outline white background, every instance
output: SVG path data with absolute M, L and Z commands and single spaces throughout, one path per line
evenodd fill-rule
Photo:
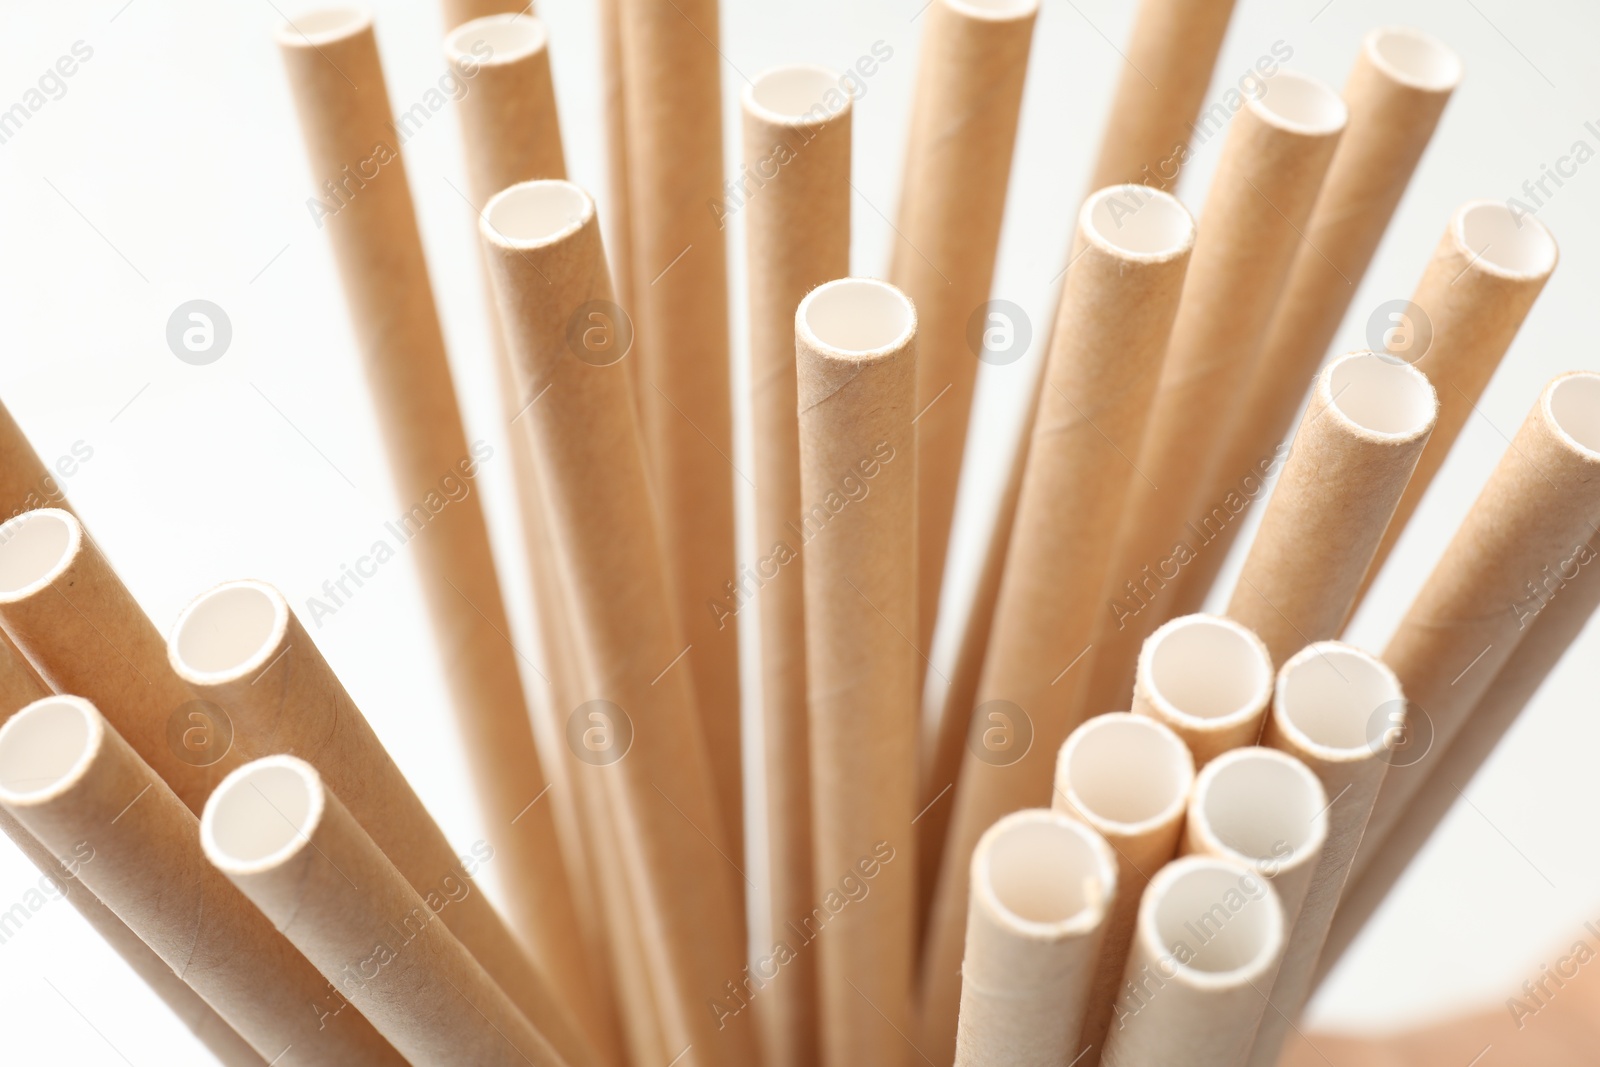
M 65 487 L 141 602 L 164 631 L 190 596 L 221 580 L 253 575 L 279 584 L 297 606 L 364 549 L 397 510 L 327 245 L 307 214 L 308 172 L 271 33 L 282 19 L 275 0 L 96 2 L 7 6 L 0 20 L 0 109 L 8 107 L 80 39 L 94 55 L 0 152 L 3 240 L 0 244 L 0 394 L 48 464 L 81 441 L 94 451 Z M 1594 664 L 1600 633 L 1592 627 L 1526 715 L 1314 1009 L 1320 1026 L 1386 1028 L 1505 998 L 1600 914 L 1600 851 L 1587 847 L 1600 790 Z M 1507 198 L 1580 139 L 1600 147 L 1583 122 L 1600 119 L 1600 80 L 1591 55 L 1600 17 L 1579 0 L 1239 0 L 1211 98 L 1281 39 L 1294 49 L 1290 65 L 1340 86 L 1366 28 L 1401 21 L 1429 29 L 1461 53 L 1468 70 L 1334 347 L 1360 347 L 1366 314 L 1381 301 L 1409 294 L 1453 207 L 1469 197 Z M 1043 320 L 1119 67 L 1133 5 L 1126 0 L 1043 0 L 995 290 Z M 1600 273 L 1600 162 L 1584 168 L 1539 212 L 1562 244 L 1562 263 L 1359 619 L 1353 639 L 1378 650 L 1546 379 L 1566 369 L 1598 366 L 1591 325 Z M 723 0 L 723 77 L 730 132 L 742 79 L 780 62 L 850 65 L 880 39 L 895 49 L 856 107 L 854 272 L 884 271 L 924 0 Z M 203 1051 L 65 903 L 50 902 L 0 949 L 0 1062 L 206 1063 Z M 409 561 L 390 564 L 314 636 L 451 837 L 464 850 L 481 833 Z M 481 475 L 508 590 L 521 589 L 503 439 L 484 342 L 483 302 L 462 172 L 456 115 L 446 106 L 404 149 L 470 433 L 498 449 Z M 546 2 L 570 173 L 606 204 L 593 4 Z M 972 451 L 957 544 L 956 589 L 962 589 L 1012 430 L 1022 367 L 984 368 Z M 443 72 L 439 9 L 421 1 L 378 3 L 378 30 L 394 106 L 410 107 Z M 233 322 L 232 349 L 208 368 L 181 364 L 165 345 L 165 321 L 179 303 L 199 296 L 220 303 Z M 9 845 L 0 842 L 0 911 L 22 899 L 39 877 Z M 1202 149 L 1180 193 L 1197 212 L 1223 138 Z M 736 340 L 735 396 L 743 394 L 743 342 Z M 518 642 L 528 642 L 525 605 L 515 603 Z

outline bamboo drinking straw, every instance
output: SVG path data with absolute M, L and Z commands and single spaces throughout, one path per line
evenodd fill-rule
M 1271 748 L 1251 746 L 1223 753 L 1202 768 L 1196 778 L 1187 812 L 1183 853 L 1212 856 L 1237 862 L 1270 881 L 1282 907 L 1286 930 L 1293 927 L 1317 872 L 1329 832 L 1328 799 L 1318 777 L 1296 757 Z M 1264 995 L 1273 982 L 1261 983 Z
M 75 876 L 78 865 L 93 859 L 87 843 L 76 843 L 66 865 L 17 821 L 10 813 L 0 806 L 0 829 L 100 936 L 159 997 L 209 1051 L 228 1067 L 264 1067 L 266 1061 L 146 944 Z M 45 685 L 5 635 L 0 632 L 0 726 L 22 708 L 49 695 Z
M 1290 924 L 1285 953 L 1250 1060 L 1252 1067 L 1270 1067 L 1277 1063 L 1285 1037 L 1307 1001 L 1314 968 L 1340 900 L 1348 871 L 1391 757 L 1396 736 L 1389 731 L 1388 713 L 1403 709 L 1403 695 L 1394 673 L 1374 656 L 1346 644 L 1326 640 L 1306 647 L 1285 661 L 1276 680 L 1274 705 L 1263 742 L 1297 758 L 1317 776 L 1329 801 L 1326 814 L 1328 830 L 1321 857 L 1297 917 Z
M 953 1051 L 959 994 L 957 980 L 967 908 L 967 868 L 978 837 L 1005 813 L 1042 802 L 1049 794 L 1055 751 L 1084 716 L 1077 697 L 1097 611 L 1096 602 L 1126 486 L 1137 477 L 1126 459 L 1137 448 L 1194 239 L 1193 220 L 1175 199 L 1142 186 L 1118 186 L 1094 194 L 1080 212 L 1078 227 L 1085 251 L 1070 271 L 1058 317 L 1017 516 L 978 699 L 985 712 L 967 746 L 929 925 L 922 972 L 922 1050 L 942 1060 Z M 1004 720 L 1001 735 L 980 734 L 994 714 Z M 1004 742 L 997 749 L 980 740 L 985 735 Z
M 301 122 L 313 177 L 332 204 L 319 221 L 329 234 L 404 513 L 399 521 L 416 553 L 418 570 L 480 805 L 492 821 L 520 810 L 544 788 L 518 669 L 479 496 L 470 490 L 482 447 L 467 445 L 399 145 L 409 131 L 407 115 L 394 123 L 369 13 L 359 9 L 330 9 L 302 17 L 279 31 L 278 41 Z M 566 876 L 545 810 L 515 829 L 530 836 L 526 846 L 507 837 L 504 847 L 518 859 L 505 880 L 510 895 L 533 894 L 540 904 L 550 897 L 545 889 Z M 525 885 L 533 863 L 526 855 L 540 848 L 539 861 L 548 872 Z M 440 489 L 462 481 L 470 493 L 445 500 Z
M 336 982 L 362 1014 L 412 1063 L 467 1063 L 489 1067 L 560 1067 L 567 1063 L 524 1016 L 466 948 L 438 920 L 447 905 L 423 899 L 308 763 L 287 755 L 258 759 L 231 773 L 208 802 L 198 831 L 205 855 L 324 975 Z
M 1162 722 L 1184 739 L 1200 768 L 1227 750 L 1256 743 L 1272 696 L 1273 664 L 1266 646 L 1251 630 L 1232 619 L 1195 613 L 1168 621 L 1147 639 L 1139 656 L 1131 710 Z
M 595 1062 L 595 1054 L 568 1016 L 565 985 L 557 987 L 538 970 L 474 882 L 472 868 L 495 857 L 502 827 L 474 859 L 458 857 L 280 592 L 266 583 L 245 579 L 216 586 L 191 602 L 180 614 L 166 648 L 173 669 L 197 695 L 219 707 L 231 722 L 237 746 L 247 754 L 284 753 L 308 760 L 347 801 L 352 811 L 419 895 L 451 904 L 437 909 L 447 925 L 529 1019 L 575 1065 Z
M 263 1058 L 278 1064 L 402 1064 L 406 1062 L 355 1010 L 345 1011 L 345 999 L 206 862 L 199 843 L 197 818 L 85 699 L 59 695 L 33 702 L 0 728 L 0 802 L 56 856 L 68 856 L 84 842 L 94 857 L 79 867 L 77 876 L 240 1033 Z
M 955 1067 L 1059 1067 L 1077 1056 L 1079 1031 L 1111 905 L 1120 891 L 1112 849 L 1094 830 L 1065 815 L 1039 808 L 1008 814 L 984 834 L 973 854 L 967 943 L 962 968 L 962 993 Z
M 1117 891 L 1106 926 L 1077 1046 L 1081 1051 L 1083 1067 L 1099 1064 L 1133 935 L 1139 903 L 1151 876 L 1176 855 L 1194 775 L 1193 758 L 1180 738 L 1162 723 L 1126 712 L 1110 712 L 1089 719 L 1071 734 L 1058 755 L 1052 807 L 1085 822 L 1103 837 L 1117 854 Z
M 1388 356 L 1361 351 L 1340 357 L 1319 374 L 1286 463 L 1247 556 L 1226 614 L 1256 632 L 1278 665 L 1306 644 L 1335 636 L 1342 626 L 1379 542 L 1432 431 L 1440 407 L 1433 388 L 1421 372 Z
M 1431 341 L 1419 355 L 1415 351 L 1419 322 L 1406 323 L 1404 329 L 1392 333 L 1391 351 L 1425 373 L 1438 391 L 1439 421 L 1375 556 L 1360 595 L 1364 596 L 1438 471 L 1558 261 L 1558 248 L 1548 228 L 1530 216 L 1519 218 L 1500 202 L 1472 200 L 1456 211 L 1419 284 L 1406 313 L 1431 323 Z
M 764 730 L 771 937 L 759 943 L 770 944 L 809 914 L 814 905 L 806 673 L 803 564 L 798 523 L 802 520 L 794 310 L 811 288 L 849 274 L 851 101 L 840 94 L 838 72 L 816 67 L 788 66 L 763 72 L 742 94 L 744 166 L 756 184 L 745 206 L 750 301 L 752 405 L 754 437 L 758 599 L 761 623 L 760 667 Z M 781 969 L 764 993 L 762 1023 L 767 1067 L 815 1064 L 819 1026 L 815 953 L 802 953 Z M 748 594 L 738 589 L 729 611 L 741 608 Z
M 587 668 L 615 730 L 631 730 L 631 746 L 600 753 L 590 771 L 604 779 L 644 940 L 643 965 L 657 988 L 666 1042 L 674 1056 L 693 1044 L 685 1064 L 745 1064 L 757 1061 L 748 1013 L 720 1001 L 745 964 L 736 884 L 688 675 L 677 664 L 684 652 L 669 594 L 630 383 L 615 357 L 616 337 L 600 347 L 586 346 L 580 312 L 613 299 L 592 201 L 580 189 L 566 182 L 540 181 L 516 185 L 491 200 L 480 226 L 521 396 L 539 397 L 526 414 L 554 506 L 551 513 L 572 591 L 575 627 L 583 644 Z
M 1090 184 L 1093 190 L 1120 183 L 1141 183 L 1168 190 L 1175 186 L 1181 164 L 1186 160 L 1188 144 L 1234 7 L 1234 0 L 1141 0 Z
M 889 277 L 915 303 L 921 325 L 917 383 L 918 523 L 918 649 L 926 653 L 931 646 L 978 363 L 984 352 L 980 342 L 992 325 L 989 300 L 1038 0 L 933 0 L 923 14 L 923 36 Z
M 726 595 L 725 583 L 738 578 L 735 544 L 726 246 L 721 217 L 724 191 L 718 0 L 619 0 L 633 267 L 632 285 L 639 406 L 660 516 L 669 587 L 684 639 L 668 657 L 681 653 L 697 699 L 729 857 L 742 867 L 744 843 L 737 627 L 721 625 L 713 606 Z M 742 896 L 731 903 L 742 915 Z
M 1547 573 L 1536 586 L 1535 598 L 1523 605 L 1527 632 L 1474 709 L 1469 726 L 1428 773 L 1427 780 L 1408 804 L 1404 816 L 1384 844 L 1367 860 L 1360 881 L 1353 880 L 1340 903 L 1311 991 L 1331 971 L 1384 899 L 1427 844 L 1431 836 L 1544 681 L 1600 606 L 1600 582 L 1592 565 L 1600 555 L 1599 534 L 1561 563 L 1555 575 Z
M 1398 676 L 1410 706 L 1420 710 L 1432 727 L 1432 760 L 1388 776 L 1378 797 L 1352 873 L 1356 879 L 1403 817 L 1424 783 L 1431 765 L 1437 763 L 1468 724 L 1473 709 L 1527 632 L 1522 622 L 1528 600 L 1552 567 L 1560 566 L 1600 528 L 1600 373 L 1574 372 L 1556 377 L 1545 389 L 1392 637 L 1382 657 Z
M 1243 1063 L 1267 1003 L 1257 987 L 1271 976 L 1283 949 L 1285 927 L 1283 909 L 1270 883 L 1240 863 L 1211 857 L 1189 856 L 1173 861 L 1154 875 L 1141 901 L 1134 940 L 1103 1061 L 1109 1067 L 1182 1064 L 1186 1067 L 1230 1067 Z
M 166 661 L 164 641 L 75 517 L 60 509 L 37 509 L 17 516 L 0 528 L 0 622 L 49 687 L 96 702 L 127 742 L 196 813 L 213 787 L 240 759 L 231 750 L 229 728 L 173 672 Z
M 1231 502 L 1206 501 L 1200 527 L 1185 528 L 1211 461 L 1225 437 L 1227 412 L 1253 369 L 1261 340 L 1346 119 L 1346 106 L 1330 88 L 1297 72 L 1279 71 L 1234 117 L 1202 215 L 1203 221 L 1142 445 L 1133 453 L 1140 477 L 1132 479 L 1105 585 L 1105 603 L 1089 685 L 1088 707 L 1095 711 L 1123 706 L 1143 639 L 1167 616 L 1175 580 L 1213 524 L 1231 518 Z
M 1333 157 L 1267 332 L 1244 399 L 1234 413 L 1241 422 L 1230 434 L 1207 481 L 1211 487 L 1202 500 L 1219 501 L 1261 462 L 1270 463 L 1274 448 L 1290 430 L 1295 413 L 1352 300 L 1463 70 L 1454 52 L 1432 37 L 1408 26 L 1373 29 L 1365 37 L 1342 94 L 1349 111 L 1348 124 Z M 1243 523 L 1235 521 L 1204 549 L 1180 579 L 1175 611 L 1186 614 L 1199 608 Z
M 814 897 L 836 896 L 841 877 L 871 877 L 871 895 L 828 918 L 818 937 L 823 1064 L 909 1064 L 912 1002 L 915 861 L 914 838 L 918 652 L 910 643 L 916 616 L 916 463 L 914 418 L 918 322 L 911 299 L 885 282 L 848 278 L 828 282 L 807 294 L 794 315 L 804 547 L 805 614 L 812 777 Z
M 473 87 L 460 103 L 472 208 L 479 213 L 495 192 L 519 181 L 566 176 L 544 24 L 533 16 L 492 15 L 460 26 L 445 38 L 445 52 L 453 70 Z M 513 895 L 512 925 L 535 950 L 535 957 L 564 990 L 590 1040 L 613 1063 L 619 1058 L 617 1017 L 586 947 L 567 869 L 583 868 L 582 858 L 572 854 L 587 836 L 576 831 L 575 791 L 553 790 L 550 804 L 529 806 L 530 798 L 544 788 L 536 778 L 525 778 L 512 789 L 491 787 L 512 782 L 507 776 L 483 790 L 485 811 L 491 825 L 518 828 L 505 837 L 509 885 L 523 890 Z M 558 636 L 569 627 L 542 486 L 527 435 L 517 423 L 527 401 L 518 394 L 490 294 L 489 321 L 499 385 L 532 584 L 532 599 L 547 663 L 566 652 Z M 529 766 L 551 765 L 551 780 L 570 780 L 576 768 L 567 766 L 557 739 L 563 736 L 564 716 L 548 703 L 555 690 L 530 703 L 536 715 L 546 716 L 542 762 L 532 724 L 503 738 L 509 749 L 502 759 Z M 564 842 L 558 832 L 558 813 L 570 823 Z M 568 862 L 550 862 L 564 853 Z

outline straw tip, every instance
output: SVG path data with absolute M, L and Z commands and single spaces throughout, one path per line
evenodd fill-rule
M 41 508 L 20 513 L 0 526 L 0 604 L 18 603 L 51 586 L 78 556 L 85 537 L 83 526 L 71 512 L 57 508 Z
M 176 674 L 188 683 L 202 688 L 247 678 L 275 662 L 285 650 L 291 610 L 285 596 L 268 582 L 252 579 L 242 579 L 219 584 L 197 596 L 182 610 L 170 633 L 167 644 L 168 661 Z
M 206 802 L 200 818 L 200 835 L 203 851 L 212 864 L 229 876 L 249 875 L 277 868 L 294 857 L 311 839 L 321 821 L 328 800 L 319 774 L 310 764 L 294 756 L 282 754 L 257 759 L 234 770 L 218 785 Z
M 461 67 L 511 65 L 544 51 L 548 45 L 548 31 L 542 20 L 527 11 L 485 15 L 458 25 L 445 36 L 444 45 L 446 57 L 454 65 Z
M 90 701 L 73 695 L 51 695 L 30 703 L 13 715 L 0 729 L 0 805 L 19 808 L 45 803 L 70 790 L 82 777 L 100 749 L 105 733 L 105 720 Z
M 1401 85 L 1426 92 L 1448 94 L 1459 84 L 1464 72 L 1464 63 L 1454 51 L 1435 37 L 1417 28 L 1408 26 L 1387 26 L 1372 29 L 1363 38 L 1363 48 L 1368 60 L 1384 74 Z
M 374 25 L 374 14 L 370 8 L 352 5 L 312 9 L 285 21 L 276 31 L 275 38 L 280 47 L 287 49 L 314 49 L 371 32 Z
M 550 247 L 574 235 L 594 219 L 595 207 L 592 199 L 584 189 L 574 183 L 559 179 L 542 179 L 515 184 L 497 193 L 485 206 L 479 218 L 479 230 L 486 242 L 512 251 L 521 252 Z

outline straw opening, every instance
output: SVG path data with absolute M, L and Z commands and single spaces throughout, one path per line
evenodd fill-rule
M 202 675 L 232 673 L 254 664 L 276 645 L 286 621 L 286 604 L 268 587 L 251 582 L 226 585 L 203 594 L 185 612 L 175 627 L 172 644 L 176 664 L 184 673 Z
M 1107 822 L 1131 826 L 1152 822 L 1180 811 L 1193 779 L 1193 762 L 1186 746 L 1174 733 L 1152 720 L 1126 713 L 1110 713 L 1088 721 L 1069 741 L 1065 757 L 1067 784 L 1074 804 L 1081 805 L 1084 814 Z
M 1369 725 L 1378 708 L 1404 699 L 1398 682 L 1392 672 L 1367 653 L 1329 643 L 1316 643 L 1290 659 L 1284 666 L 1279 682 L 1277 708 L 1282 718 L 1313 745 L 1328 749 L 1368 754 L 1370 750 Z
M 1133 256 L 1166 257 L 1178 254 L 1193 245 L 1196 225 L 1189 213 L 1174 197 L 1143 186 L 1121 185 L 1100 190 L 1089 199 L 1083 213 L 1085 229 L 1114 251 Z
M 1260 969 L 1274 955 L 1281 941 L 1280 910 L 1262 878 L 1234 865 L 1215 861 L 1189 859 L 1177 861 L 1156 877 L 1161 882 L 1154 910 L 1154 933 L 1159 943 L 1187 970 L 1226 980 L 1239 972 Z
M 1418 30 L 1406 27 L 1375 30 L 1368 38 L 1372 56 L 1384 70 L 1401 82 L 1434 91 L 1450 90 L 1459 82 L 1463 67 L 1458 56 L 1438 40 Z
M 997 825 L 990 837 L 979 872 L 999 906 L 1023 922 L 1057 926 L 1086 918 L 1093 923 L 1108 892 L 1107 879 L 1112 876 L 1088 829 L 1061 816 L 1036 811 Z
M 49 582 L 67 565 L 79 544 L 81 529 L 68 513 L 53 509 L 26 511 L 0 527 L 0 598 L 25 595 Z
M 1429 427 L 1436 417 L 1437 404 L 1434 390 L 1423 375 L 1407 364 L 1394 362 L 1393 358 L 1366 352 L 1343 357 L 1330 368 L 1328 386 L 1332 404 L 1355 424 L 1373 433 L 1397 436 L 1412 436 Z
M 1566 376 L 1554 383 L 1549 392 L 1550 413 L 1557 426 L 1577 444 L 1592 453 L 1600 453 L 1600 376 L 1585 373 Z
M 825 121 L 833 117 L 837 109 L 830 108 L 824 101 L 831 93 L 848 103 L 849 97 L 840 90 L 840 74 L 822 67 L 795 65 L 775 68 L 759 75 L 749 89 L 750 99 L 755 106 L 784 122 Z
M 1252 864 L 1275 863 L 1282 864 L 1319 850 L 1327 829 L 1322 814 L 1327 801 L 1317 779 L 1292 757 L 1268 749 L 1242 749 L 1224 754 L 1202 770 L 1196 789 L 1195 815 L 1214 839 Z
M 1219 617 L 1187 616 L 1168 623 L 1150 639 L 1148 679 L 1156 695 L 1176 712 L 1199 719 L 1222 719 L 1263 705 L 1271 683 L 1271 665 L 1254 636 L 1238 624 Z
M 1251 100 L 1251 105 L 1268 118 L 1305 133 L 1326 134 L 1341 130 L 1347 119 L 1347 107 L 1336 91 L 1319 81 L 1294 71 L 1282 70 L 1262 80 L 1261 94 Z
M 24 802 L 53 792 L 76 777 L 92 757 L 101 734 L 97 720 L 84 701 L 70 697 L 51 697 L 35 702 L 16 714 L 0 731 L 0 795 L 13 802 Z
M 1008 19 L 1031 15 L 1037 11 L 1040 0 L 945 0 L 946 4 L 952 9 L 972 17 L 995 19 Z
M 456 28 L 447 38 L 446 49 L 454 57 L 471 58 L 482 64 L 508 64 L 535 54 L 547 45 L 547 32 L 539 19 L 521 13 L 511 13 L 485 16 L 468 22 Z
M 592 204 L 586 193 L 574 183 L 558 180 L 538 180 L 519 184 L 502 191 L 491 200 L 484 211 L 484 224 L 494 235 L 514 244 L 532 246 L 550 242 L 570 232 L 587 220 L 592 211 Z
M 307 839 L 321 817 L 323 802 L 320 783 L 308 765 L 289 757 L 272 757 L 251 764 L 233 773 L 219 786 L 206 806 L 201 830 L 209 852 L 220 865 L 234 869 L 267 866 L 287 858 Z
M 898 346 L 909 334 L 916 320 L 910 300 L 897 288 L 876 280 L 849 278 L 827 283 L 814 290 L 801 304 L 801 315 L 808 330 L 819 343 L 846 355 L 865 356 Z
M 1553 237 L 1543 225 L 1531 218 L 1518 219 L 1506 205 L 1498 202 L 1482 201 L 1463 208 L 1457 219 L 1457 232 L 1462 248 L 1478 262 L 1505 274 L 1535 277 L 1553 271 L 1557 256 L 1557 247 Z
M 286 43 L 316 43 L 334 40 L 352 35 L 371 25 L 372 15 L 366 9 L 357 7 L 337 7 L 306 12 L 287 24 L 279 34 Z

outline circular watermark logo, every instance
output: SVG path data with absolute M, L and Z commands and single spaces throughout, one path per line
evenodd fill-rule
M 1428 352 L 1433 339 L 1433 330 L 1430 318 L 1421 307 L 1408 300 L 1397 299 L 1387 301 L 1377 307 L 1369 317 L 1366 328 L 1366 341 L 1369 349 L 1393 362 L 1415 364 Z
M 179 305 L 172 313 L 167 323 L 166 334 L 169 347 L 176 357 L 189 365 L 202 366 L 216 362 L 225 354 L 231 342 L 232 331 L 230 318 L 219 305 L 207 300 L 195 299 Z
M 566 739 L 569 747 L 581 762 L 596 766 L 605 766 L 615 763 L 624 757 L 631 747 L 635 731 L 630 718 L 620 706 L 610 701 L 596 699 L 584 703 L 572 712 L 566 723 Z
M 1421 761 L 1431 749 L 1434 739 L 1434 727 L 1430 717 L 1420 706 L 1407 699 L 1387 701 L 1377 707 L 1369 718 L 1366 728 L 1366 736 L 1369 749 L 1380 759 L 1392 767 L 1409 767 Z
M 1015 362 L 1026 353 L 1032 339 L 1031 321 L 1019 305 L 1005 300 L 991 300 L 981 305 L 974 311 L 967 324 L 966 335 L 969 348 L 980 361 L 995 366 L 1004 366 Z
M 566 332 L 567 346 L 578 359 L 593 366 L 602 367 L 614 364 L 623 359 L 631 349 L 634 338 L 634 328 L 630 317 L 622 307 L 609 301 L 595 300 L 581 304 L 569 319 Z
M 203 699 L 195 699 L 182 704 L 169 715 L 166 726 L 166 738 L 169 749 L 178 759 L 192 766 L 203 767 L 213 765 L 225 757 L 231 749 L 234 732 L 231 720 L 219 705 Z
M 1034 738 L 1034 730 L 1031 719 L 1021 707 L 1012 702 L 1004 700 L 992 700 L 979 705 L 974 711 L 968 735 L 968 749 L 981 761 L 996 767 L 1010 766 L 1024 757 L 1030 749 Z

